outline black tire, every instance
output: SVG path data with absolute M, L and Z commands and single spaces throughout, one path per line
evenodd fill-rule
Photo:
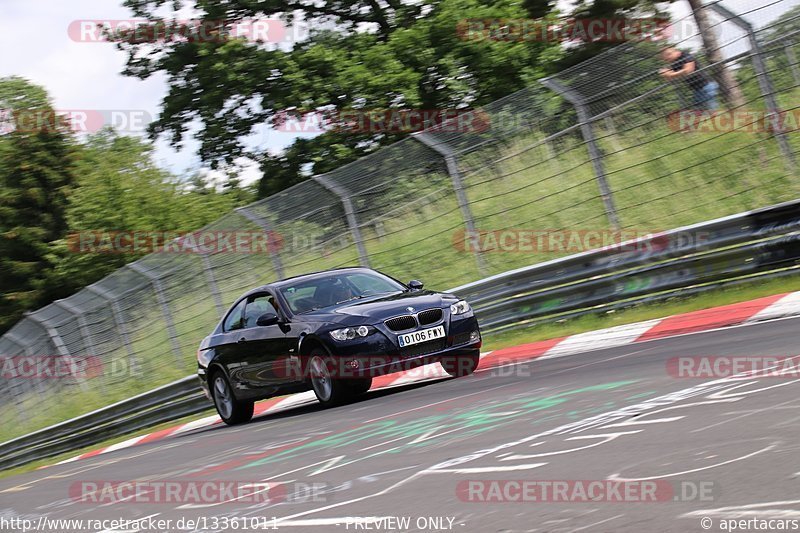
M 234 395 L 230 383 L 224 373 L 218 370 L 211 375 L 210 384 L 209 388 L 211 392 L 215 407 L 221 419 L 228 425 L 234 425 L 243 423 L 252 419 L 254 411 L 254 402 L 237 400 Z
M 331 358 L 325 350 L 320 348 L 314 348 L 308 357 L 308 370 L 312 388 L 319 402 L 325 407 L 330 407 L 342 404 L 352 397 L 353 393 L 345 380 L 336 378 L 335 371 Z
M 468 355 L 450 356 L 444 357 L 440 360 L 440 364 L 447 373 L 453 377 L 461 377 L 469 375 L 473 373 L 479 364 L 480 358 L 479 354 L 470 354 Z
M 363 394 L 369 391 L 372 385 L 372 377 L 367 377 L 365 378 L 351 379 L 347 380 L 346 385 L 349 391 L 352 396 L 358 396 Z

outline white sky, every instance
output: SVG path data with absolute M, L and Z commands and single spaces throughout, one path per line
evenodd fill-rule
M 153 118 L 158 114 L 159 104 L 167 91 L 165 77 L 157 76 L 144 81 L 120 75 L 127 56 L 108 43 L 75 42 L 68 36 L 67 29 L 72 21 L 90 19 L 128 19 L 132 14 L 116 0 L 0 0 L 3 15 L 0 19 L 0 76 L 19 75 L 46 88 L 58 110 L 138 110 Z M 181 150 L 172 149 L 164 139 L 156 143 L 156 157 L 159 164 L 178 174 L 202 168 L 196 153 L 198 143 L 189 137 Z M 742 13 L 766 5 L 747 17 L 758 27 L 798 4 L 799 0 L 726 0 L 722 3 L 732 11 Z M 247 140 L 249 144 L 275 152 L 292 143 L 297 134 L 264 129 Z M 686 16 L 689 11 L 687 1 L 677 0 L 670 8 L 674 19 Z M 721 37 L 724 43 L 742 35 L 735 29 L 726 27 Z M 257 170 L 252 168 L 241 173 L 246 183 L 260 178 Z

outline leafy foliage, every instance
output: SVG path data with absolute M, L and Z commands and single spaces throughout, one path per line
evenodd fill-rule
M 200 157 L 213 165 L 248 155 L 260 161 L 265 176 L 258 193 L 263 196 L 302 180 L 310 172 L 325 172 L 399 139 L 404 133 L 329 131 L 310 140 L 299 140 L 280 156 L 246 149 L 243 139 L 257 128 L 276 124 L 284 111 L 364 109 L 451 109 L 478 106 L 514 92 L 545 73 L 543 65 L 560 56 L 560 48 L 556 43 L 476 41 L 464 40 L 458 31 L 459 23 L 467 19 L 522 18 L 527 14 L 519 4 L 468 0 L 357 2 L 318 2 L 231 0 L 203 0 L 196 4 L 204 19 L 233 21 L 253 18 L 282 17 L 288 22 L 301 20 L 312 29 L 309 38 L 288 47 L 236 39 L 173 41 L 145 43 L 122 39 L 118 45 L 130 55 L 124 74 L 144 78 L 165 73 L 171 88 L 162 103 L 162 114 L 149 130 L 153 136 L 167 135 L 174 145 L 180 145 L 191 123 L 199 120 Z M 129 0 L 125 3 L 138 15 L 152 18 L 155 25 L 165 23 L 156 16 L 169 7 L 179 8 L 182 4 L 153 0 Z
M 40 129 L 33 128 L 30 123 L 0 137 L 0 273 L 0 331 L 10 327 L 23 311 L 48 298 L 57 297 L 58 289 L 49 284 L 47 272 L 52 266 L 48 258 L 48 243 L 62 234 L 66 229 L 67 198 L 75 182 L 75 148 L 68 134 L 57 124 L 46 121 Z M 20 78 L 0 78 L 0 108 L 12 111 L 10 119 L 12 124 L 24 116 L 39 113 L 43 116 L 53 116 L 52 107 L 44 90 L 29 84 Z
M 151 144 L 137 138 L 120 136 L 108 128 L 81 141 L 57 118 L 45 90 L 20 78 L 2 78 L 0 82 L 0 108 L 13 110 L 16 127 L 0 138 L 0 333 L 12 326 L 25 311 L 65 297 L 142 255 L 125 254 L 76 253 L 69 245 L 69 235 L 83 232 L 108 231 L 191 231 L 209 223 L 230 210 L 253 200 L 253 193 L 229 178 L 220 191 L 198 176 L 186 184 L 154 164 Z M 21 119 L 32 115 L 47 117 L 39 123 Z

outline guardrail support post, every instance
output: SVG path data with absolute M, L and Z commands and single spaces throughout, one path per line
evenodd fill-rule
M 340 200 L 343 206 L 352 237 L 355 242 L 359 256 L 360 264 L 365 267 L 370 266 L 368 257 L 351 199 L 347 193 L 334 182 L 324 175 L 313 175 L 312 179 L 336 195 Z
M 477 234 L 473 216 L 471 211 L 456 157 L 455 154 L 449 147 L 433 138 L 428 133 L 420 132 L 412 135 L 413 138 L 427 147 L 438 153 L 444 158 L 447 170 L 452 182 L 456 197 L 468 235 L 473 236 Z M 483 257 L 477 246 L 473 251 L 478 271 L 481 276 L 487 275 L 487 268 Z
M 707 4 L 709 8 L 732 22 L 747 33 L 753 65 L 759 85 L 761 94 L 765 101 L 767 109 L 767 115 L 779 119 L 780 109 L 777 102 L 774 89 L 762 56 L 763 52 L 752 25 L 743 18 L 718 3 Z M 771 130 L 790 169 L 794 170 L 796 166 L 795 155 L 781 126 Z M 780 120 L 773 122 L 779 124 Z
M 163 293 L 163 289 L 160 278 L 134 262 L 124 266 L 149 280 L 152 287 L 155 293 L 163 314 L 165 321 L 172 351 L 178 364 L 183 364 L 180 346 L 177 340 L 177 333 L 174 323 L 173 318 L 166 299 Z
M 268 244 L 272 242 L 271 237 L 277 234 L 268 220 L 260 217 L 248 210 L 246 206 L 234 209 L 237 213 L 249 220 L 259 227 L 267 233 Z M 285 276 L 284 270 L 280 256 L 279 250 L 270 250 L 270 255 L 274 270 L 279 279 L 283 279 Z
M 609 223 L 614 230 L 620 230 L 620 224 L 612 193 L 607 180 L 602 159 L 602 153 L 597 143 L 593 129 L 592 120 L 584 98 L 559 82 L 551 78 L 542 78 L 540 83 L 557 93 L 573 105 L 576 110 L 583 138 L 586 143 L 589 154 L 594 170 Z

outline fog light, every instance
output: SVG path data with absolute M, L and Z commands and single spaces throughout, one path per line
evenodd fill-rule
M 346 367 L 352 369 L 357 369 L 361 366 L 358 360 L 352 360 L 345 363 Z
M 469 342 L 476 342 L 480 340 L 480 335 L 479 331 L 472 331 L 470 334 L 470 338 Z

